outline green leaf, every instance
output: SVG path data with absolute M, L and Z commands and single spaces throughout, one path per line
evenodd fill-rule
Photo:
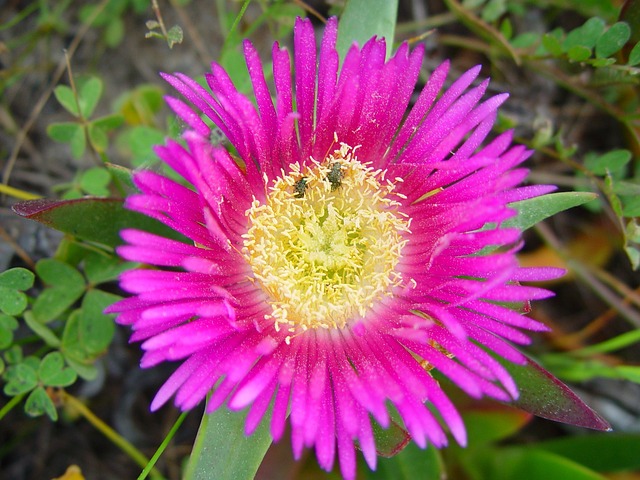
M 575 29 L 568 33 L 563 43 L 563 49 L 567 52 L 572 48 L 578 46 L 583 46 L 590 50 L 595 46 L 598 39 L 604 31 L 605 27 L 605 22 L 601 19 L 597 17 L 592 17 L 585 22 L 582 26 Z
M 516 433 L 532 418 L 530 414 L 517 409 L 499 405 L 496 407 L 482 407 L 467 409 L 462 413 L 465 426 L 467 431 L 468 445 L 475 447 L 486 444 L 494 443 L 504 439 Z
M 94 76 L 88 77 L 81 77 L 77 79 L 77 85 L 80 108 L 83 118 L 88 119 L 92 115 L 102 94 L 103 88 L 103 83 L 101 79 Z
M 125 26 L 123 21 L 120 17 L 115 17 L 109 22 L 107 24 L 103 34 L 103 37 L 107 46 L 113 48 L 119 45 L 124 37 L 125 30 Z
M 139 213 L 124 209 L 122 199 L 106 198 L 83 198 L 71 200 L 38 200 L 19 202 L 12 206 L 12 210 L 19 215 L 39 222 L 50 227 L 86 240 L 98 243 L 110 247 L 115 247 L 123 243 L 119 235 L 120 230 L 127 228 L 135 228 L 178 240 L 185 241 L 182 235 L 157 221 Z
M 486 0 L 463 0 L 462 2 L 462 6 L 467 9 L 472 10 L 476 9 L 483 5 L 484 4 Z
M 506 0 L 489 0 L 486 5 L 483 9 L 481 14 L 481 18 L 486 22 L 492 23 L 496 20 L 506 12 Z
M 512 203 L 510 205 L 518 210 L 518 216 L 508 220 L 502 225 L 505 227 L 514 227 L 522 230 L 526 230 L 541 221 L 557 213 L 586 203 L 596 198 L 595 194 L 588 192 L 563 192 L 547 194 L 543 196 Z
M 593 66 L 593 67 L 600 68 L 608 66 L 613 64 L 617 62 L 616 61 L 615 58 L 596 58 L 594 59 L 588 59 L 587 63 Z
M 631 218 L 636 217 L 640 217 L 640 195 L 636 194 L 630 195 L 621 196 L 622 206 L 622 212 L 623 216 Z
M 620 172 L 628 163 L 632 159 L 632 154 L 629 150 L 623 149 L 616 149 L 601 155 L 589 154 L 585 156 L 584 165 L 596 175 L 606 175 L 608 171 L 614 174 Z
M 56 421 L 58 418 L 57 411 L 52 401 L 42 386 L 35 389 L 28 397 L 25 403 L 25 412 L 30 416 L 35 417 L 40 416 L 46 413 L 50 418 L 51 420 Z
M 633 48 L 629 54 L 628 65 L 633 66 L 640 64 L 640 42 L 638 42 Z
M 133 125 L 144 125 L 148 126 L 155 124 L 155 114 L 159 112 L 164 103 L 162 98 L 163 94 L 163 90 L 156 85 L 144 84 L 126 93 L 116 101 L 116 107 L 128 124 Z
M 4 354 L 7 362 L 14 365 L 20 363 L 23 359 L 23 355 L 21 347 L 18 345 L 12 345 Z
M 590 48 L 578 45 L 572 47 L 567 51 L 567 55 L 570 60 L 575 62 L 579 62 L 583 61 L 587 59 L 591 56 L 591 50 Z
M 117 144 L 119 149 L 132 157 L 131 162 L 134 166 L 138 167 L 150 162 L 158 159 L 153 150 L 154 147 L 163 143 L 165 138 L 164 132 L 152 127 L 141 125 L 131 128 L 118 137 Z
M 65 85 L 58 85 L 54 90 L 54 95 L 60 104 L 69 112 L 76 117 L 79 117 L 79 113 L 78 106 L 75 96 L 72 89 Z
M 574 354 L 583 357 L 598 354 L 608 353 L 628 347 L 636 343 L 640 342 L 640 329 L 636 329 L 619 335 L 597 344 L 589 346 L 573 352 Z
M 251 436 L 246 436 L 244 425 L 247 413 L 229 411 L 226 407 L 222 407 L 209 414 L 204 414 L 183 480 L 252 480 L 264 456 L 272 441 L 268 428 L 267 422 L 263 421 Z
M 47 131 L 48 136 L 55 141 L 62 143 L 71 143 L 77 135 L 81 134 L 84 135 L 83 128 L 79 123 L 73 122 L 63 122 L 59 123 L 48 124 Z
M 88 280 L 91 285 L 96 285 L 117 279 L 121 273 L 136 266 L 134 262 L 123 262 L 118 257 L 99 252 L 89 252 L 85 258 L 85 266 L 84 270 Z
M 71 306 L 76 301 L 81 297 L 85 287 L 84 279 L 78 271 L 66 263 L 53 259 L 42 259 L 36 265 L 36 271 L 40 277 L 50 287 L 45 289 L 35 300 L 32 311 L 35 319 L 41 323 L 45 323 L 56 318 Z
M 86 136 L 84 128 L 78 128 L 74 133 L 69 143 L 70 148 L 72 156 L 76 159 L 79 159 L 84 154 L 86 147 Z
M 5 349 L 11 345 L 13 341 L 13 331 L 17 329 L 19 325 L 17 321 L 14 317 L 4 314 L 0 314 L 0 350 Z
M 0 273 L 0 286 L 3 286 L 7 288 L 23 291 L 32 287 L 34 282 L 35 276 L 32 272 L 26 269 L 18 267 L 19 268 L 13 268 Z
M 604 182 L 605 186 L 604 191 L 615 214 L 619 217 L 623 217 L 622 210 L 622 205 L 620 199 L 613 191 L 613 184 L 614 180 L 611 174 L 611 172 L 607 172 L 604 178 Z
M 26 308 L 28 303 L 27 296 L 23 293 L 14 289 L 3 287 L 5 286 L 0 286 L 0 310 L 7 315 L 14 316 L 20 315 Z
M 602 58 L 608 57 L 619 51 L 627 42 L 629 40 L 631 33 L 629 26 L 623 22 L 617 22 L 612 26 L 598 38 L 595 49 L 597 57 Z
M 86 145 L 86 137 L 84 127 L 79 123 L 73 122 L 51 123 L 47 128 L 47 135 L 55 141 L 62 143 L 68 143 L 70 146 L 71 152 L 74 158 L 80 158 L 84 152 Z
M 546 33 L 542 38 L 542 44 L 546 51 L 552 55 L 557 57 L 561 55 L 563 51 L 561 42 L 559 38 L 551 33 Z
M 107 188 L 111 181 L 111 175 L 108 170 L 102 167 L 92 167 L 81 174 L 79 185 L 82 189 L 90 195 L 103 196 L 109 195 L 109 189 Z
M 640 367 L 631 365 L 620 365 L 615 367 L 615 370 L 619 373 L 621 377 L 632 382 L 640 384 Z
M 509 18 L 507 16 L 500 24 L 499 30 L 505 39 L 513 41 L 512 36 L 513 38 L 513 26 Z M 536 38 L 540 36 L 536 34 Z
M 132 170 L 128 168 L 118 165 L 106 162 L 105 166 L 110 173 L 113 179 L 115 184 L 120 186 L 125 193 L 133 193 L 137 191 L 132 179 Z
M 183 40 L 183 31 L 181 27 L 177 25 L 174 25 L 168 30 L 167 35 L 167 42 L 170 49 L 176 44 L 181 44 Z
M 520 394 L 519 398 L 509 404 L 525 411 L 544 418 L 577 426 L 599 430 L 610 430 L 610 425 L 589 407 L 564 384 L 535 362 L 527 358 L 527 363 L 523 365 L 517 365 L 500 358 L 495 359 L 509 372 L 518 387 Z
M 119 296 L 99 290 L 90 290 L 85 296 L 82 303 L 82 308 L 80 317 L 79 332 L 85 347 L 91 354 L 98 354 L 104 351 L 110 344 L 115 331 L 114 314 L 104 314 L 103 311 L 110 305 L 121 299 Z
M 636 243 L 640 243 L 640 225 L 638 224 L 636 219 L 631 219 L 627 224 L 625 230 L 625 236 L 627 240 Z
M 355 40 L 361 48 L 373 35 L 386 39 L 387 57 L 389 57 L 393 46 L 395 27 L 397 19 L 398 0 L 348 0 L 339 21 L 337 45 L 337 49 L 342 60 Z
M 45 343 L 49 346 L 56 348 L 60 346 L 60 341 L 54 332 L 48 327 L 44 324 L 37 321 L 34 317 L 33 312 L 25 312 L 24 317 L 25 322 L 30 329 L 44 340 Z
M 533 32 L 526 32 L 517 36 L 511 40 L 511 45 L 515 48 L 526 48 L 530 47 L 539 42 L 540 38 L 540 34 Z
M 613 192 L 619 195 L 628 196 L 640 196 L 640 179 L 635 179 L 630 181 L 616 181 L 613 185 Z
M 640 434 L 620 434 L 606 433 L 577 436 L 573 436 L 536 443 L 535 448 L 553 453 L 569 459 L 586 467 L 599 472 L 615 472 L 636 470 L 640 468 L 640 457 L 638 453 L 640 449 Z
M 87 349 L 83 346 L 79 332 L 79 329 L 81 310 L 77 309 L 72 312 L 65 323 L 62 339 L 61 351 L 67 360 L 71 358 L 82 361 L 89 360 L 90 356 L 87 351 Z
M 407 446 L 402 452 L 390 458 L 379 458 L 377 464 L 376 471 L 371 471 L 367 468 L 358 473 L 362 473 L 363 478 L 374 480 L 378 479 L 411 480 L 438 480 L 446 478 L 446 471 L 440 451 L 430 444 L 425 450 L 420 449 L 415 443 L 411 442 Z
M 21 361 L 23 364 L 28 366 L 37 372 L 40 362 L 40 358 L 37 357 L 32 355 L 31 355 L 24 357 Z
M 36 369 L 29 364 L 24 362 L 9 366 L 3 376 L 4 380 L 7 382 L 3 390 L 6 395 L 11 396 L 16 396 L 28 392 L 37 386 L 38 381 Z
M 597 17 L 592 17 L 587 20 L 580 28 L 581 34 L 581 42 L 580 44 L 591 48 L 595 47 L 598 39 L 603 33 L 605 29 L 606 24 L 601 18 Z
M 66 289 L 75 291 L 84 289 L 84 280 L 81 274 L 73 267 L 61 261 L 52 258 L 38 261 L 36 265 L 36 271 L 45 284 L 50 285 L 56 288 Z
M 84 380 L 89 381 L 93 380 L 97 378 L 98 372 L 97 368 L 93 364 L 82 362 L 76 359 L 70 357 L 64 356 L 67 363 L 78 375 L 78 376 Z
M 575 382 L 581 382 L 590 380 L 598 377 L 605 378 L 621 379 L 623 377 L 614 367 L 594 358 L 578 358 L 565 354 L 547 354 L 542 357 L 545 365 L 556 375 L 565 380 Z
M 399 453 L 410 442 L 411 438 L 407 431 L 392 419 L 388 428 L 384 429 L 374 421 L 372 427 L 376 445 L 376 450 L 379 455 L 385 457 L 391 457 Z
M 84 195 L 82 191 L 79 188 L 73 187 L 71 189 L 65 192 L 64 193 L 61 198 L 65 200 L 79 199 L 83 197 Z
M 640 251 L 638 248 L 631 245 L 625 245 L 624 249 L 631 264 L 633 269 L 636 270 L 640 267 Z
M 80 377 L 86 380 L 93 380 L 97 375 L 97 370 L 93 363 L 95 360 L 95 356 L 89 353 L 80 334 L 80 322 L 81 310 L 75 310 L 69 317 L 66 322 L 62 338 L 62 344 L 60 349 L 63 354 L 68 365 L 76 371 Z
M 490 478 L 494 480 L 510 480 L 515 479 L 538 480 L 560 479 L 565 480 L 607 480 L 602 476 L 579 464 L 555 454 L 529 447 L 524 448 L 519 447 L 510 449 L 504 449 L 494 458 L 495 466 Z
M 118 127 L 124 123 L 124 119 L 123 115 L 119 114 L 111 114 L 96 119 L 91 122 L 94 125 L 101 128 L 106 130 L 110 130 L 114 129 Z
M 94 251 L 95 247 L 81 243 L 72 238 L 67 236 L 68 237 L 63 237 L 57 249 L 55 256 L 56 259 L 65 263 L 76 266 L 80 264 L 89 251 Z
M 107 149 L 108 145 L 108 137 L 106 132 L 104 128 L 99 125 L 93 124 L 95 123 L 90 123 L 88 127 L 88 134 L 90 143 L 94 150 L 99 153 L 103 153 Z
M 48 354 L 43 358 L 39 366 L 38 375 L 41 381 L 45 386 L 64 387 L 71 385 L 76 381 L 77 377 L 75 371 L 65 366 L 64 357 L 60 352 L 56 351 Z

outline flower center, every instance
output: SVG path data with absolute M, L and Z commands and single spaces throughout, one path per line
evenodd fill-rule
M 381 298 L 392 295 L 392 289 L 402 284 L 401 274 L 395 271 L 409 232 L 409 220 L 398 210 L 399 202 L 392 197 L 403 197 L 394 191 L 394 183 L 384 178 L 385 173 L 360 163 L 355 156 L 355 149 L 343 143 L 341 147 L 319 163 L 312 159 L 312 165 L 303 170 L 299 164 L 293 164 L 291 172 L 276 179 L 264 204 L 255 199 L 247 213 L 251 226 L 245 235 L 243 252 L 262 288 L 269 294 L 272 311 L 267 317 L 273 319 L 277 330 L 284 326 L 289 332 L 294 333 L 312 328 L 337 329 L 345 327 L 350 320 L 363 316 Z

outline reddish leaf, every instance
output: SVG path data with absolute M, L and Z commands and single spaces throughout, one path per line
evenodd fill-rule
M 157 221 L 136 212 L 131 211 L 124 208 L 122 199 L 85 197 L 80 199 L 66 200 L 53 200 L 43 199 L 19 202 L 11 207 L 15 213 L 26 218 L 37 221 L 47 226 L 83 239 L 114 247 L 123 243 L 119 235 L 120 230 L 127 228 L 135 228 L 155 233 L 169 238 L 182 239 L 178 233 Z
M 411 439 L 409 433 L 395 421 L 391 420 L 390 425 L 387 429 L 384 429 L 375 422 L 373 424 L 373 431 L 376 444 L 376 450 L 378 454 L 383 457 L 392 457 L 405 448 Z
M 581 427 L 605 431 L 610 431 L 611 427 L 605 420 L 588 406 L 563 383 L 531 359 L 527 359 L 527 363 L 523 365 L 516 365 L 502 360 L 498 360 L 509 371 L 518 386 L 520 393 L 519 399 L 509 404 L 535 415 L 548 419 Z

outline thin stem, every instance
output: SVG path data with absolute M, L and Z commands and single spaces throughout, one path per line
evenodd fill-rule
M 81 415 L 99 431 L 113 443 L 129 456 L 134 461 L 144 469 L 149 462 L 144 454 L 99 418 L 85 405 L 72 395 L 63 390 L 58 393 L 61 400 L 72 408 Z M 158 469 L 152 468 L 151 473 L 151 477 L 158 480 L 163 478 Z
M 636 306 L 636 308 L 640 308 L 640 295 L 626 284 L 610 273 L 598 268 L 592 266 L 588 267 L 595 275 L 598 278 L 604 283 L 608 285 L 616 291 L 622 296 L 625 303 L 630 303 Z
M 0 420 L 2 420 L 6 414 L 7 414 L 23 399 L 26 394 L 27 393 L 23 393 L 13 397 L 9 402 L 0 409 Z
M 252 0 L 245 0 L 229 31 L 224 43 L 226 45 L 229 39 L 235 32 L 240 21 L 244 15 L 248 6 L 251 1 Z
M 168 34 L 160 10 L 157 0 L 152 0 L 152 8 L 156 16 L 157 21 L 162 33 L 163 37 L 167 40 Z
M 41 198 L 41 196 L 24 191 L 4 184 L 0 184 L 0 193 L 5 194 L 18 199 L 23 200 L 33 200 Z
M 28 265 L 30 269 L 35 270 L 35 262 L 30 256 L 9 234 L 1 225 L 0 227 L 0 238 L 4 239 L 14 250 L 17 255 Z
M 315 17 L 324 24 L 326 24 L 327 20 L 316 10 L 305 2 L 301 0 L 293 0 L 294 3 Z
M 202 417 L 200 425 L 192 449 L 183 477 L 184 480 L 191 480 L 195 479 L 195 472 L 198 466 L 198 463 L 204 448 L 204 442 L 210 417 L 205 412 Z
M 64 49 L 64 58 L 65 58 L 70 87 L 72 91 L 78 113 L 78 117 L 84 126 L 86 126 L 86 120 L 84 117 L 81 107 L 73 73 L 71 63 L 70 57 L 67 51 Z
M 209 64 L 211 61 L 211 56 L 207 50 L 201 35 L 196 27 L 177 0 L 170 0 L 172 6 L 178 15 L 181 23 L 183 24 L 185 30 L 189 35 L 194 45 L 196 51 L 201 60 L 205 64 Z
M 146 479 L 148 475 L 170 442 L 188 414 L 188 412 L 183 412 L 178 418 L 159 447 L 158 448 L 139 476 L 137 480 L 142 480 Z

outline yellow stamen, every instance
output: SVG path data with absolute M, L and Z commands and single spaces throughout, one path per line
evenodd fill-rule
M 250 221 L 250 227 L 244 237 L 243 254 L 251 266 L 254 277 L 269 295 L 272 312 L 267 316 L 274 321 L 276 330 L 284 328 L 294 336 L 310 329 L 337 329 L 345 327 L 351 320 L 364 317 L 369 309 L 384 296 L 392 295 L 392 290 L 403 283 L 400 273 L 395 271 L 409 232 L 409 220 L 398 211 L 400 194 L 394 193 L 395 184 L 385 178 L 385 171 L 376 170 L 358 161 L 354 148 L 344 144 L 321 162 L 311 159 L 311 165 L 303 170 L 299 164 L 293 164 L 290 173 L 283 173 L 269 188 L 266 204 L 254 199 L 251 207 L 246 213 Z

